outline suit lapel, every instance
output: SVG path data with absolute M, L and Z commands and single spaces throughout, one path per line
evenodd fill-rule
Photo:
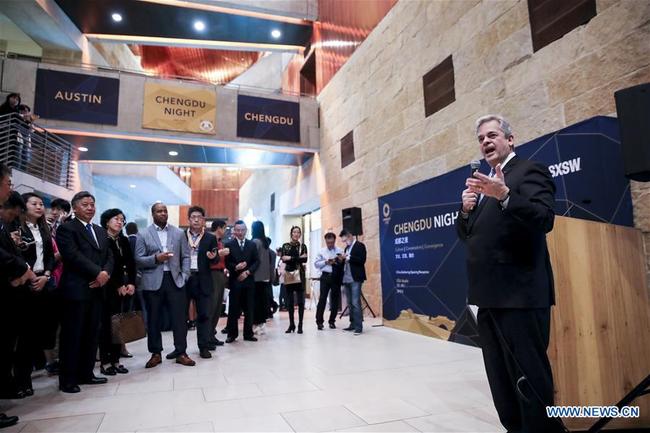
M 479 204 L 475 211 L 471 213 L 469 218 L 468 225 L 468 229 L 471 230 L 471 228 L 479 216 L 486 205 L 492 198 L 490 197 L 484 197 Z M 512 170 L 519 160 L 519 159 L 515 154 L 508 163 L 503 169 L 504 176 Z
M 81 232 L 83 237 L 88 241 L 93 248 L 98 249 L 99 249 L 98 243 L 99 239 L 99 238 L 95 242 L 95 238 L 90 234 L 86 228 L 86 227 L 83 222 L 78 219 L 74 218 L 78 225 L 78 228 Z M 97 234 L 95 231 L 95 236 L 97 236 Z M 92 224 L 91 222 L 91 226 L 92 228 Z M 94 228 L 93 226 L 93 230 L 94 232 Z
M 163 251 L 159 236 L 158 237 L 157 229 L 155 224 L 152 224 L 149 228 L 150 236 L 151 234 L 152 239 L 160 251 Z

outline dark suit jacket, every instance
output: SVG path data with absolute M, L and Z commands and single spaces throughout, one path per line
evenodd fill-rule
M 254 274 L 259 266 L 259 258 L 256 244 L 249 240 L 245 240 L 244 249 L 242 250 L 237 239 L 234 238 L 224 246 L 230 249 L 230 254 L 226 258 L 226 266 L 230 273 L 230 288 L 242 286 L 255 286 Z M 250 270 L 250 275 L 242 282 L 237 281 L 237 277 L 245 270 Z M 235 268 L 237 264 L 243 261 L 247 263 L 247 267 L 241 271 L 237 271 Z
M 546 167 L 538 163 L 521 159 L 515 156 L 504 167 L 505 182 L 510 189 L 510 198 L 507 208 L 503 210 L 497 199 L 485 197 L 466 220 L 459 215 L 456 221 L 457 234 L 467 247 L 467 270 L 469 282 L 468 303 L 488 308 L 543 308 L 554 304 L 553 276 L 546 241 L 546 234 L 552 230 L 554 222 L 554 203 L 555 185 Z
M 199 284 L 201 292 L 205 295 L 209 295 L 213 293 L 214 289 L 212 277 L 212 272 L 210 268 L 210 264 L 216 264 L 219 260 L 218 256 L 212 260 L 208 259 L 207 252 L 213 250 L 218 247 L 216 237 L 212 234 L 206 231 L 205 232 L 199 243 L 197 260 Z M 185 229 L 185 234 L 186 236 L 189 229 Z
M 0 220 L 0 287 L 8 286 L 11 281 L 23 275 L 28 270 L 28 265 L 21 255 L 17 247 L 11 238 L 9 232 L 11 228 L 5 226 Z
M 52 271 L 56 265 L 55 261 L 52 241 L 50 232 L 39 226 L 39 230 L 43 243 L 43 262 L 45 271 Z M 25 259 L 33 269 L 37 257 L 35 244 L 31 244 L 22 254 Z M 30 229 L 25 224 L 22 229 L 25 238 L 33 240 L 33 237 Z
M 350 252 L 348 246 L 344 249 L 345 253 L 349 253 L 350 259 L 349 257 L 350 270 L 352 277 L 355 282 L 362 282 L 367 279 L 365 269 L 365 265 L 367 254 L 365 245 L 359 241 L 355 241 Z
M 97 276 L 103 270 L 111 274 L 113 270 L 113 257 L 108 242 L 107 232 L 100 226 L 93 224 L 98 243 L 97 244 L 91 234 L 87 232 L 83 223 L 75 218 L 63 224 L 57 229 L 56 240 L 63 262 L 63 272 L 59 286 L 63 297 L 67 299 L 76 301 L 87 300 L 94 296 L 102 296 L 103 288 L 90 288 L 89 285 Z

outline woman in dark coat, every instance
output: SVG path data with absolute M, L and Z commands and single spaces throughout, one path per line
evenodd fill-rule
M 109 209 L 100 216 L 100 225 L 107 230 L 114 261 L 114 269 L 108 283 L 104 286 L 105 296 L 104 307 L 102 311 L 102 329 L 100 337 L 100 349 L 101 373 L 107 375 L 126 374 L 129 370 L 119 363 L 122 345 L 112 343 L 111 316 L 131 310 L 136 278 L 136 264 L 129 240 L 122 232 L 125 222 L 124 213 L 119 209 Z
M 18 328 L 14 367 L 14 375 L 17 393 L 17 397 L 30 396 L 34 394 L 31 378 L 36 359 L 43 359 L 43 350 L 51 346 L 56 337 L 56 329 L 52 329 L 50 317 L 58 312 L 55 304 L 50 302 L 50 292 L 54 287 L 50 276 L 55 266 L 54 253 L 49 230 L 45 218 L 45 209 L 42 197 L 35 193 L 27 193 L 22 195 L 26 208 L 23 221 L 20 230 L 20 248 L 24 259 L 35 273 L 36 278 L 21 287 L 18 292 L 19 300 L 17 308 L 29 316 Z
M 306 245 L 301 242 L 302 233 L 300 227 L 293 226 L 290 231 L 291 241 L 282 245 L 281 251 L 281 259 L 286 265 L 284 273 L 284 283 L 286 291 L 286 297 L 287 309 L 289 314 L 290 326 L 285 333 L 292 333 L 296 329 L 294 321 L 294 294 L 296 295 L 298 306 L 298 314 L 299 320 L 297 333 L 302 334 L 302 326 L 304 314 L 305 294 L 305 269 L 304 265 L 308 258 Z M 292 279 L 292 275 L 299 276 L 299 281 L 295 281 L 295 278 Z

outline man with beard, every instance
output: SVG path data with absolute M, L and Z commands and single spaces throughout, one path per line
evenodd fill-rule
M 185 284 L 190 275 L 190 254 L 188 241 L 182 230 L 168 223 L 167 207 L 163 203 L 157 202 L 151 208 L 153 224 L 139 233 L 136 243 L 135 257 L 137 265 L 142 274 L 140 285 L 143 291 L 147 312 L 148 349 L 152 355 L 145 368 L 153 368 L 161 363 L 162 341 L 162 318 L 163 308 L 167 306 L 171 319 L 175 349 L 166 355 L 166 359 L 175 359 L 177 364 L 194 367 L 195 363 L 186 353 L 187 343 L 187 334 L 186 317 L 188 305 Z

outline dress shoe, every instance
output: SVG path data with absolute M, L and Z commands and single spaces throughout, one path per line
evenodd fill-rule
M 329 328 L 332 329 L 336 329 L 336 325 L 333 323 L 329 323 Z
M 187 322 L 188 331 L 189 330 L 195 330 L 196 328 L 196 321 L 191 320 Z
M 256 337 L 252 336 L 250 337 L 244 337 L 244 340 L 247 341 L 255 342 L 259 340 Z
M 59 371 L 59 363 L 58 361 L 54 361 L 54 362 L 46 364 L 45 369 L 47 372 L 49 376 L 51 376 L 58 375 Z
M 29 387 L 23 390 L 24 393 L 26 397 L 32 396 L 34 395 L 34 391 L 33 388 Z
M 297 333 L 300 334 L 302 334 L 303 333 L 302 324 L 299 324 L 298 327 Z
M 127 351 L 120 353 L 120 357 L 125 358 L 133 358 L 133 355 Z
M 16 416 L 8 416 L 3 413 L 1 414 L 0 415 L 0 428 L 4 428 L 12 426 L 16 424 L 19 420 L 20 419 Z
M 284 332 L 287 333 L 293 333 L 295 330 L 295 325 L 290 325 L 288 329 Z
M 360 330 L 355 330 L 354 333 L 355 336 L 361 335 L 362 333 L 362 331 Z
M 212 355 L 208 349 L 201 349 L 200 352 L 200 357 L 204 359 L 208 359 L 212 358 Z
M 158 353 L 154 353 L 153 355 L 152 353 L 150 360 L 146 363 L 145 368 L 151 368 L 155 367 L 160 364 L 161 364 L 162 360 L 161 359 L 161 355 Z
M 232 343 L 236 341 L 236 338 L 234 337 L 229 337 L 224 341 L 227 343 Z
M 223 334 L 227 334 L 228 332 L 227 328 L 225 328 L 221 330 L 222 335 Z
M 118 373 L 117 372 L 114 366 L 113 367 L 112 365 L 105 368 L 103 367 L 105 366 L 101 366 L 100 369 L 101 374 L 108 376 L 114 376 Z
M 323 330 L 324 328 L 323 324 L 318 324 L 317 327 L 318 330 Z
M 81 381 L 81 384 L 89 385 L 93 385 L 104 384 L 108 382 L 108 379 L 105 377 L 99 377 L 93 376 L 87 379 L 88 380 Z
M 216 338 L 212 338 L 211 340 L 210 338 L 209 344 L 212 346 L 221 346 L 225 343 L 224 342 Z
M 175 350 L 166 355 L 166 359 L 171 360 L 176 358 L 182 354 L 183 353 L 177 350 Z
M 1 393 L 0 394 L 0 399 L 22 399 L 26 397 L 25 393 L 21 390 L 19 391 L 5 391 Z
M 196 363 L 186 354 L 180 354 L 176 359 L 176 363 L 179 364 L 186 366 L 195 366 Z
M 348 327 L 343 329 L 343 331 L 354 331 L 354 328 L 350 326 Z
M 79 393 L 80 391 L 80 387 L 77 385 L 59 385 L 60 392 L 61 391 L 65 393 Z
M 126 374 L 130 371 L 122 365 L 120 364 L 117 365 L 112 365 L 116 372 L 120 374 Z

